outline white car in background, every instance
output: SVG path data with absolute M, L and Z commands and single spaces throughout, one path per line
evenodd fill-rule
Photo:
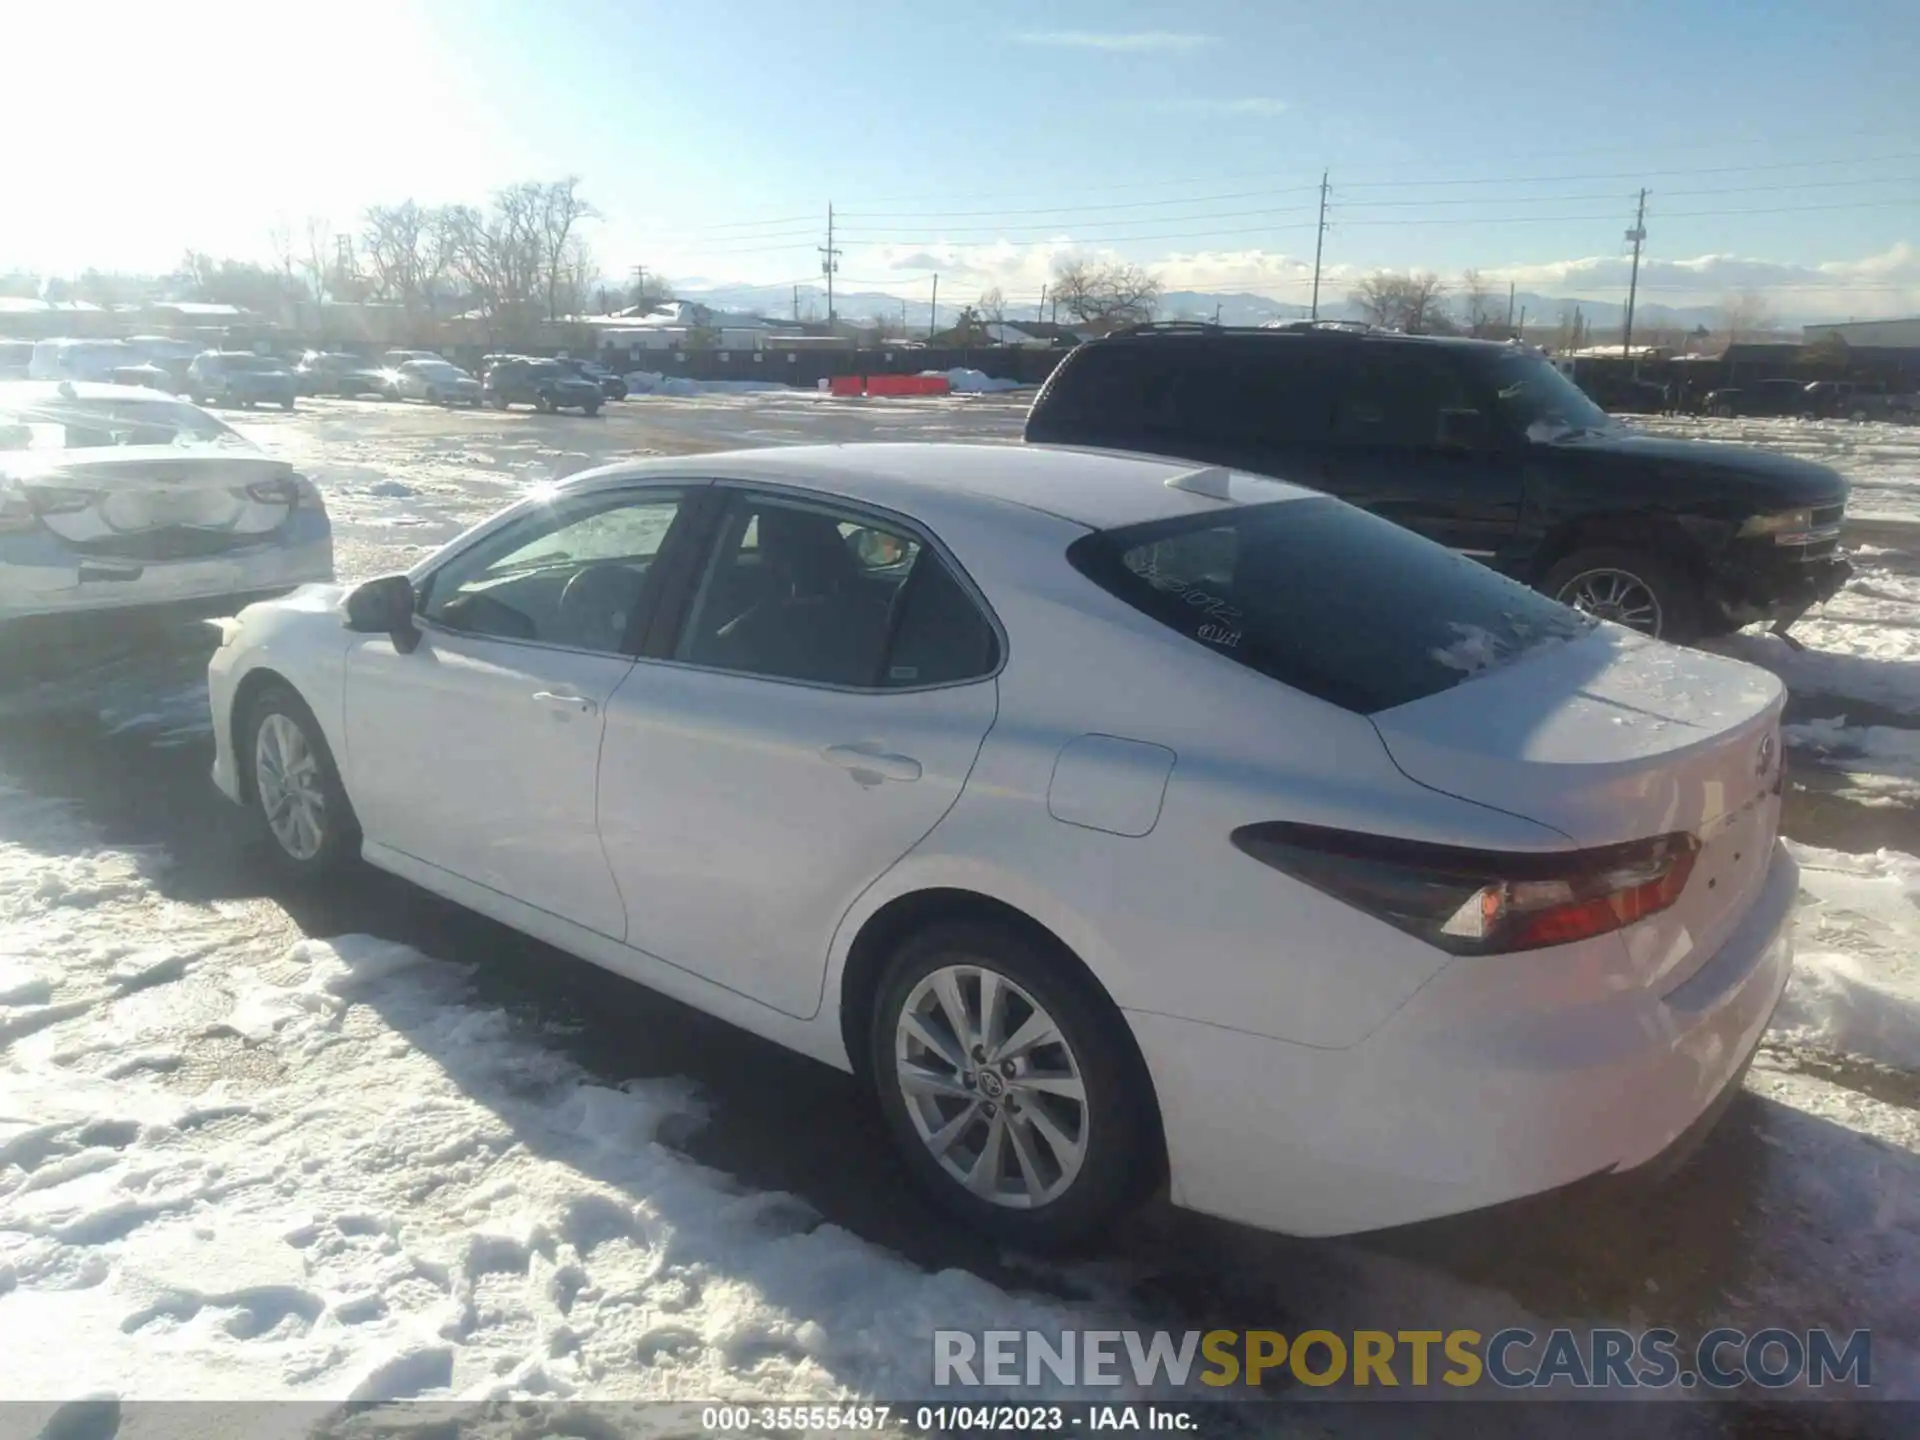
M 232 619 L 210 667 L 218 787 L 255 811 L 272 852 L 292 872 L 317 872 L 353 856 L 870 1082 L 906 1165 L 967 1222 L 1019 1244 L 1082 1240 L 1165 1178 L 1178 1205 L 1309 1236 L 1363 1230 L 1464 1211 L 1652 1160 L 1708 1126 L 1741 1077 L 1789 975 L 1796 867 L 1779 843 L 1781 685 L 1769 673 L 1593 621 L 1386 521 L 1276 480 L 1107 453 L 1031 447 L 885 446 L 781 449 L 620 464 L 576 477 L 483 523 L 404 576 L 305 590 Z
M 317 488 L 285 462 L 271 458 L 206 411 L 147 389 L 112 385 L 22 381 L 0 383 L 0 623 L 40 616 L 163 606 L 206 606 L 216 613 L 243 602 L 333 577 L 330 523 Z
M 421 400 L 430 403 L 450 406 L 461 404 L 476 408 L 481 404 L 482 391 L 481 382 L 464 370 L 447 361 L 439 359 L 417 359 L 402 362 L 393 373 L 393 391 L 395 398 Z

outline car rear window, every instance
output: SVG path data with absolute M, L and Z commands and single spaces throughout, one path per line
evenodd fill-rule
M 1316 497 L 1253 506 L 1098 532 L 1073 543 L 1067 557 L 1080 572 L 1131 606 L 1224 657 L 1347 710 L 1370 715 L 1441 692 L 1541 648 L 1589 633 L 1595 621 L 1389 522 L 1332 499 Z

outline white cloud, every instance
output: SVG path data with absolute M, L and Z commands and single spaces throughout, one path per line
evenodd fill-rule
M 1009 296 L 1035 300 L 1061 260 L 1074 257 L 1131 259 L 1154 270 L 1168 290 L 1240 292 L 1304 304 L 1311 294 L 1312 256 L 1259 249 L 1172 251 L 1151 259 L 1077 241 L 1065 232 L 1044 241 L 873 247 L 848 256 L 848 269 L 865 277 L 900 276 L 893 288 L 918 290 L 933 270 L 940 272 L 942 293 L 965 298 L 969 290 L 998 286 Z M 1708 255 L 1687 259 L 1648 258 L 1640 269 L 1641 301 L 1682 308 L 1717 306 L 1729 293 L 1752 288 L 1762 294 L 1782 319 L 1920 315 L 1920 247 L 1902 242 L 1883 252 L 1858 258 L 1804 264 L 1730 255 Z M 1487 282 L 1556 297 L 1623 301 L 1630 271 L 1627 257 L 1608 255 L 1480 268 Z M 1321 299 L 1343 297 L 1371 267 L 1328 262 L 1322 270 Z M 1437 268 L 1410 254 L 1396 268 Z
M 1648 300 L 1675 306 L 1715 305 L 1731 292 L 1753 289 L 1764 295 L 1781 315 L 1826 315 L 1887 316 L 1920 312 L 1920 249 L 1903 241 L 1880 253 L 1853 259 L 1804 264 L 1725 254 L 1712 254 L 1686 259 L 1648 258 L 1640 266 L 1640 292 Z M 1489 279 L 1510 280 L 1525 289 L 1574 297 L 1620 298 L 1628 284 L 1632 265 L 1626 256 L 1602 256 L 1552 262 L 1485 268 Z
M 1217 37 L 1205 34 L 1158 31 L 1130 32 L 1069 31 L 1019 32 L 1012 37 L 1018 44 L 1116 51 L 1145 52 L 1193 51 L 1215 43 Z
M 1196 98 L 1161 101 L 1154 108 L 1164 112 L 1213 115 L 1271 117 L 1286 113 L 1290 107 L 1285 100 L 1271 97 L 1252 96 L 1235 98 Z

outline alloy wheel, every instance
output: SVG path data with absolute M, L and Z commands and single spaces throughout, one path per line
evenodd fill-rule
M 258 729 L 255 747 L 255 783 L 261 807 L 271 832 L 284 851 L 295 860 L 310 861 L 319 855 L 326 840 L 327 806 L 321 783 L 319 758 L 298 723 L 282 713 L 267 714 Z
M 944 1172 L 982 1200 L 1010 1209 L 1033 1209 L 1057 1199 L 1072 1186 L 1087 1158 L 1090 1126 L 1085 1082 L 1078 1062 L 1060 1027 L 1029 992 L 1003 975 L 978 965 L 950 965 L 931 972 L 912 989 L 895 1023 L 895 1075 L 908 1115 L 920 1138 Z
M 1628 571 L 1611 568 L 1597 568 L 1577 573 L 1563 585 L 1557 597 L 1559 601 L 1587 614 L 1655 636 L 1660 634 L 1664 617 L 1659 600 L 1645 580 Z

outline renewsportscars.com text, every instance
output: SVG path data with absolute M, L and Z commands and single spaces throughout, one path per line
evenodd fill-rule
M 1290 1336 L 1273 1330 L 1157 1331 L 935 1331 L 933 1380 L 936 1387 L 1185 1387 L 1194 1382 L 1215 1388 L 1293 1383 L 1318 1386 L 1550 1389 L 1781 1388 L 1788 1386 L 1871 1388 L 1871 1332 L 1714 1329 L 1687 1346 L 1672 1329 L 1554 1329 L 1543 1335 L 1518 1327 L 1487 1334 L 1472 1330 L 1307 1330 Z

